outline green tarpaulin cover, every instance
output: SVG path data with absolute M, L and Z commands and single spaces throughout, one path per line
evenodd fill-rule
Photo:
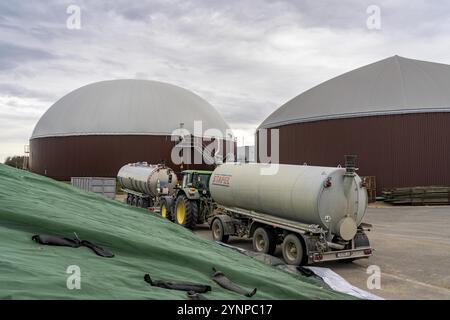
M 186 293 L 149 286 L 143 279 L 147 272 L 155 279 L 197 282 L 210 285 L 212 289 L 206 296 L 211 299 L 248 299 L 222 288 L 211 280 L 212 266 L 222 271 L 234 282 L 245 288 L 258 288 L 257 294 L 250 299 L 347 299 L 352 297 L 329 290 L 318 280 L 294 275 L 270 266 L 211 241 L 197 237 L 190 231 L 145 210 L 130 207 L 125 204 L 74 188 L 70 185 L 24 171 L 0 165 L 0 299 L 187 299 Z M 91 241 L 113 252 L 114 258 L 100 257 L 86 247 L 75 248 L 41 245 L 31 240 L 33 234 L 46 234 L 73 237 L 74 232 L 82 239 Z M 72 265 L 79 266 L 81 274 L 81 289 L 68 289 L 67 281 L 71 274 L 66 271 Z

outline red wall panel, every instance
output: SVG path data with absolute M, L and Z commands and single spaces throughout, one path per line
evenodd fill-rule
M 70 180 L 71 177 L 80 176 L 115 177 L 118 171 L 124 164 L 141 161 L 146 161 L 153 164 L 160 163 L 163 159 L 167 165 L 177 172 L 187 169 L 213 169 L 213 165 L 197 164 L 174 165 L 171 160 L 171 150 L 175 144 L 169 136 L 121 135 L 97 135 L 89 136 L 80 136 L 54 137 L 31 139 L 30 144 L 30 171 L 60 180 Z M 229 142 L 235 152 L 236 146 L 234 142 Z M 227 142 L 223 141 L 224 149 Z
M 354 118 L 327 120 L 286 125 L 278 127 L 280 131 L 280 163 L 291 164 L 302 164 L 330 166 L 343 165 L 345 154 L 354 154 L 358 156 L 359 174 L 363 176 L 376 176 L 378 195 L 385 188 L 430 185 L 450 185 L 450 113 L 417 113 L 413 114 L 375 116 Z

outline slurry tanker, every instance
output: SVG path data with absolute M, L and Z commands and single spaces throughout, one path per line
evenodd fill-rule
M 252 238 L 254 251 L 273 254 L 277 245 L 281 244 L 282 254 L 286 263 L 294 265 L 306 264 L 334 260 L 352 260 L 371 256 L 372 252 L 366 232 L 371 226 L 362 222 L 367 206 L 367 192 L 364 182 L 355 172 L 354 158 L 348 156 L 345 167 L 324 167 L 301 165 L 278 165 L 278 172 L 272 175 L 264 174 L 268 164 L 256 164 L 226 163 L 219 166 L 212 173 L 209 185 L 209 189 L 217 208 L 210 222 L 213 237 L 216 241 L 227 242 L 230 236 L 248 237 Z
M 197 170 L 186 170 L 180 173 L 181 179 L 180 185 L 176 173 L 171 169 L 162 164 L 156 165 L 149 164 L 145 162 L 138 162 L 125 165 L 118 172 L 117 178 L 122 190 L 127 194 L 126 202 L 131 205 L 143 208 L 153 208 L 158 207 L 162 216 L 178 224 L 190 229 L 194 228 L 198 224 L 203 224 L 209 216 L 213 213 L 214 205 L 209 193 L 208 188 L 211 171 Z
M 117 177 L 120 187 L 127 195 L 126 202 L 131 205 L 143 208 L 147 208 L 157 204 L 161 196 L 171 194 L 176 186 L 178 182 L 177 176 L 173 170 L 161 164 L 154 165 L 144 162 L 126 164 L 119 170 Z

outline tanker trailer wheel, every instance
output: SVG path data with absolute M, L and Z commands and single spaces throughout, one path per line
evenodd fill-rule
M 172 220 L 171 214 L 170 212 L 170 208 L 168 208 L 167 203 L 164 199 L 161 203 L 160 208 L 160 212 L 162 217 L 168 219 L 168 220 Z
M 137 206 L 137 197 L 136 196 L 132 196 L 131 203 L 132 206 Z
M 126 203 L 129 205 L 133 204 L 132 203 L 132 199 L 134 197 L 130 194 L 128 194 L 126 199 Z
M 190 229 L 194 227 L 198 218 L 198 207 L 196 201 L 191 201 L 184 195 L 182 195 L 177 198 L 175 206 L 175 222 L 178 224 Z
M 144 202 L 143 198 L 139 197 L 137 201 L 137 207 L 142 208 L 144 208 Z
M 282 251 L 283 257 L 286 263 L 292 265 L 300 265 L 303 260 L 304 250 L 301 239 L 296 234 L 292 233 L 287 235 L 284 240 L 282 246 Z
M 276 246 L 276 236 L 275 232 L 271 229 L 264 227 L 258 227 L 255 231 L 253 235 L 253 250 L 260 253 L 270 254 L 271 255 L 275 252 Z
M 216 218 L 213 222 L 211 226 L 211 229 L 213 237 L 214 240 L 220 242 L 227 243 L 229 239 L 229 235 L 224 235 L 224 227 L 222 221 L 218 218 Z

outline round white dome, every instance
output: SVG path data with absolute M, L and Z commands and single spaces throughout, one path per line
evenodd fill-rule
M 379 115 L 427 112 L 450 112 L 450 65 L 409 59 L 398 56 L 394 56 L 346 73 L 323 83 L 297 96 L 276 110 L 261 124 L 259 128 L 271 128 L 294 123 L 343 118 Z
M 183 128 L 194 134 L 194 121 L 202 121 L 203 132 L 208 129 L 218 129 L 225 135 L 229 127 L 214 107 L 197 95 L 187 90 L 177 86 L 161 82 L 145 80 L 113 80 L 94 83 L 82 87 L 67 94 L 50 107 L 40 119 L 33 132 L 31 139 L 44 137 L 90 135 L 169 135 L 183 123 Z

